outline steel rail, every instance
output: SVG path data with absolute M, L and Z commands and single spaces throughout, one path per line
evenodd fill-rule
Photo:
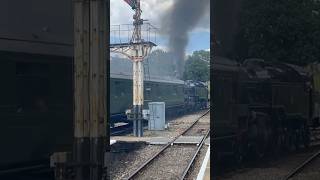
M 175 142 L 178 138 L 184 134 L 189 130 L 202 118 L 210 112 L 210 109 L 209 108 L 204 114 L 199 117 L 186 129 L 180 134 L 174 138 L 174 139 L 169 142 L 155 154 L 149 159 L 144 163 L 130 175 L 127 179 L 128 180 L 132 179 L 134 177 L 141 171 L 152 161 L 157 158 L 160 154 Z
M 186 179 L 185 178 L 194 162 L 201 149 L 202 148 L 204 143 L 210 132 L 210 127 L 206 132 L 206 133 L 203 138 L 202 138 L 200 143 L 196 151 L 188 165 L 184 170 L 184 171 L 181 177 L 180 176 L 180 180 Z
M 310 163 L 320 155 L 320 151 L 319 151 L 315 153 L 310 157 L 302 163 L 296 168 L 285 177 L 284 180 L 287 180 L 291 178 L 303 169 L 306 165 Z

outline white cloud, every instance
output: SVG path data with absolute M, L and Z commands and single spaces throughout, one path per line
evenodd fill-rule
M 162 18 L 164 14 L 168 12 L 169 8 L 173 5 L 174 0 L 141 0 L 142 15 L 142 19 L 146 19 L 150 21 L 149 22 L 155 26 L 160 28 Z M 134 13 L 134 12 L 128 4 L 123 0 L 110 0 L 110 7 L 111 13 L 110 11 L 111 18 L 110 16 L 111 25 L 126 24 L 132 24 L 132 17 Z M 206 8 L 206 13 L 205 15 L 200 21 L 194 31 L 202 31 L 209 32 L 210 30 L 210 13 L 209 9 L 209 5 L 207 10 Z
M 163 18 L 169 11 L 173 4 L 175 0 L 141 0 L 142 12 L 142 19 L 147 19 L 153 25 L 159 28 L 161 28 Z M 134 12 L 128 4 L 123 0 L 110 0 L 110 20 L 111 20 L 110 24 L 112 25 L 129 24 L 132 29 L 132 23 L 133 19 L 132 19 Z M 120 35 L 118 30 L 117 32 L 118 27 L 114 26 L 111 26 L 110 39 L 110 43 L 120 43 L 127 42 L 130 40 L 132 32 L 125 31 L 121 31 Z M 200 33 L 204 32 L 206 33 L 210 32 L 210 6 L 208 5 L 205 11 L 205 15 L 203 17 L 198 23 L 192 31 L 196 33 L 200 32 Z M 153 48 L 153 50 L 157 49 L 161 49 L 168 52 L 167 42 L 167 38 L 168 38 L 167 34 L 163 34 L 164 32 L 160 30 L 156 34 L 156 40 L 152 39 L 155 37 L 153 33 L 150 34 L 150 40 L 159 46 Z M 127 30 L 129 26 L 121 26 L 121 30 Z M 142 32 L 143 39 L 145 39 L 145 32 Z M 193 54 L 192 52 L 188 52 L 190 53 L 185 55 Z M 190 13 L 189 11 L 185 13 Z
M 156 26 L 160 25 L 160 22 L 162 14 L 166 12 L 171 5 L 172 7 L 173 1 L 174 0 L 142 0 L 141 2 L 142 14 L 142 19 L 146 19 L 150 21 L 150 23 L 155 25 Z M 110 16 L 111 24 L 131 24 L 132 22 L 132 17 L 134 13 L 134 12 L 131 8 L 125 1 L 121 0 L 110 0 L 110 9 L 111 11 Z

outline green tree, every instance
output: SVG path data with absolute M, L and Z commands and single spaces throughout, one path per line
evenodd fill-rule
M 320 8 L 319 1 L 313 0 L 244 0 L 242 11 L 240 14 L 240 27 L 239 32 L 236 38 L 236 51 L 235 56 L 238 60 L 242 60 L 246 58 L 261 58 L 267 60 L 273 60 L 291 63 L 301 65 L 320 60 Z
M 164 51 L 160 49 L 155 49 L 157 50 L 152 51 L 148 58 L 146 60 L 149 64 L 149 70 L 151 75 L 164 76 L 169 76 L 174 77 L 175 75 L 175 65 L 172 56 L 169 52 Z
M 192 55 L 188 56 L 188 57 L 185 64 L 184 74 L 183 76 L 184 80 L 191 80 L 200 81 L 204 82 L 209 81 L 209 68 L 210 56 L 210 52 L 208 51 L 201 50 L 199 51 L 194 51 Z

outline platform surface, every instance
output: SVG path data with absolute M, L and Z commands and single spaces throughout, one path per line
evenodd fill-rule
M 200 143 L 203 136 L 181 136 L 176 140 L 175 140 L 174 144 L 198 144 Z M 150 138 L 150 140 L 146 142 L 152 145 L 162 144 L 166 144 L 173 140 L 173 138 L 161 137 L 152 137 L 154 138 Z
M 205 176 L 204 176 L 203 180 L 210 180 L 210 158 L 209 156 L 209 160 L 207 164 L 205 172 Z
M 153 138 L 151 137 L 143 137 L 127 136 L 113 136 L 109 138 L 112 140 L 120 141 L 131 142 L 146 142 L 150 140 L 150 138 Z
M 110 141 L 116 141 L 135 142 L 145 142 L 152 145 L 163 145 L 168 143 L 173 140 L 173 137 L 143 137 L 125 136 L 113 136 Z M 173 143 L 178 144 L 199 144 L 203 136 L 181 136 Z M 206 144 L 208 143 L 206 139 Z
M 210 145 L 210 137 L 208 137 L 205 141 L 205 145 Z
M 110 140 L 110 145 L 112 145 L 116 143 L 116 140 Z
M 197 177 L 196 180 L 209 180 L 210 178 L 210 144 L 207 150 L 206 154 L 203 160 Z

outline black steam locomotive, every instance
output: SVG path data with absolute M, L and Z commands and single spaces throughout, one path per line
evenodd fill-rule
M 310 79 L 305 71 L 300 67 L 293 65 L 262 60 L 260 59 L 249 59 L 240 64 L 225 58 L 218 57 L 214 59 L 213 68 L 213 73 L 211 78 L 214 88 L 213 94 L 214 110 L 213 126 L 214 130 L 215 157 L 218 158 L 230 155 L 240 161 L 245 157 L 253 157 L 258 158 L 264 156 L 267 152 L 277 153 L 285 150 L 292 151 L 298 148 L 307 147 L 310 142 L 310 137 L 309 127 L 312 116 L 312 91 Z

